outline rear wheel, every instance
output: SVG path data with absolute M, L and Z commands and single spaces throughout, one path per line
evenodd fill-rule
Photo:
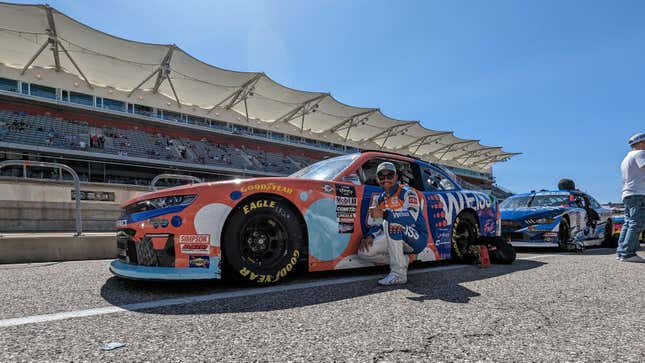
M 616 242 L 613 237 L 613 223 L 611 220 L 607 220 L 605 227 L 603 242 L 603 246 L 608 247 L 616 247 Z
M 277 199 L 264 198 L 245 201 L 235 209 L 224 234 L 223 249 L 222 253 L 226 266 L 228 274 L 237 279 L 250 284 L 258 285 L 272 284 L 282 280 L 289 276 L 295 268 L 303 253 L 304 237 L 297 215 L 289 206 Z
M 570 248 L 569 239 L 570 241 L 570 228 L 568 220 L 564 218 L 562 218 L 559 225 L 558 236 L 558 241 L 559 249 L 567 252 Z
M 475 218 L 469 213 L 461 213 L 455 220 L 453 224 L 452 237 L 451 241 L 452 243 L 452 254 L 455 261 L 463 263 L 472 263 L 478 258 L 470 252 L 470 247 L 475 245 L 479 234 L 478 231 L 478 224 Z

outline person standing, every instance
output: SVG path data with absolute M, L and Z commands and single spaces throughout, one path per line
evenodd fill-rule
M 623 160 L 621 164 L 621 171 L 623 183 L 622 195 L 622 199 L 625 206 L 625 220 L 618 240 L 617 255 L 617 259 L 626 262 L 645 262 L 645 260 L 636 254 L 639 249 L 639 236 L 645 227 L 645 133 L 638 133 L 631 137 L 628 142 L 632 149 Z
M 392 162 L 383 162 L 378 165 L 376 174 L 378 184 L 385 190 L 378 198 L 377 205 L 371 207 L 369 211 L 371 218 L 378 222 L 373 225 L 361 241 L 358 250 L 358 255 L 362 258 L 370 260 L 377 260 L 382 257 L 388 256 L 391 273 L 377 282 L 381 285 L 397 285 L 406 283 L 409 258 L 406 254 L 421 252 L 427 246 L 428 236 L 428 231 L 424 216 L 424 203 L 423 196 L 415 188 L 399 183 L 396 167 Z

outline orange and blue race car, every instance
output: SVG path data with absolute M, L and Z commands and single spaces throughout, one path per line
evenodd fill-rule
M 111 263 L 110 269 L 117 276 L 134 279 L 168 280 L 216 279 L 229 276 L 254 284 L 269 284 L 278 282 L 293 274 L 299 264 L 306 264 L 308 271 L 336 270 L 373 266 L 373 262 L 363 260 L 357 252 L 360 241 L 370 228 L 369 207 L 374 204 L 383 190 L 376 184 L 376 169 L 379 162 L 390 161 L 396 165 L 401 182 L 420 191 L 423 216 L 429 232 L 424 248 L 409 256 L 411 261 L 435 261 L 451 259 L 467 262 L 481 244 L 488 245 L 492 262 L 510 263 L 516 257 L 512 247 L 499 238 L 501 230 L 499 206 L 496 198 L 481 192 L 462 189 L 451 172 L 437 165 L 399 154 L 370 151 L 331 158 L 317 162 L 287 177 L 261 178 L 202 183 L 171 188 L 142 195 L 124 204 L 117 228 L 118 258 Z

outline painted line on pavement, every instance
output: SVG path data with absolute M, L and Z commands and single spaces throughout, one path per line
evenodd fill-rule
M 0 320 L 0 328 L 76 318 L 110 314 L 121 312 L 134 311 L 186 304 L 196 303 L 242 297 L 312 288 L 323 287 L 378 279 L 382 274 L 374 275 L 347 277 L 328 280 L 299 283 L 241 290 L 236 291 L 224 292 L 178 298 L 165 299 L 139 303 L 128 304 L 120 306 L 113 306 L 48 314 L 30 316 Z M 412 275 L 471 267 L 474 265 L 451 265 L 411 270 L 407 274 Z M 559 256 L 563 255 L 540 255 L 523 258 L 517 260 L 525 260 L 544 257 Z

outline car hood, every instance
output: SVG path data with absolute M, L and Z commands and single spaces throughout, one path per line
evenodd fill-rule
M 195 194 L 199 194 L 205 192 L 212 193 L 214 189 L 231 186 L 238 185 L 242 187 L 246 185 L 262 184 L 269 185 L 285 185 L 296 188 L 312 185 L 312 183 L 322 183 L 321 181 L 289 177 L 258 177 L 260 178 L 236 179 L 213 182 L 205 182 L 192 184 L 188 184 L 175 187 L 167 188 L 152 192 L 145 193 L 127 201 L 121 205 L 122 208 L 126 206 L 143 200 L 174 195 Z M 335 183 L 333 182 L 325 182 L 328 183 Z
M 528 208 L 505 209 L 501 209 L 501 220 L 524 220 L 528 218 L 536 219 L 537 218 L 545 218 L 557 216 L 568 209 L 561 207 L 526 207 Z

